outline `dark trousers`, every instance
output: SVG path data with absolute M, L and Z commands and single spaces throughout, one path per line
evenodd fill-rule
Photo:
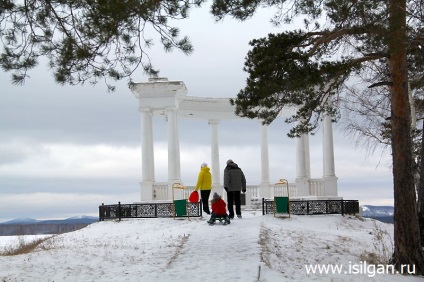
M 211 191 L 212 190 L 200 190 L 201 198 L 203 209 L 204 212 L 209 213 L 210 213 L 209 206 L 209 198 Z
M 241 215 L 241 210 L 240 193 L 242 192 L 238 191 L 228 191 L 227 194 L 227 201 L 228 205 L 229 217 L 232 218 L 234 217 L 234 209 L 233 205 L 235 204 L 236 208 L 236 213 L 237 215 Z

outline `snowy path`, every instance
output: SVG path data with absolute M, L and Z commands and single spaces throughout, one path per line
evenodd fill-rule
M 224 225 L 217 223 L 213 226 L 204 227 L 203 225 L 207 225 L 205 218 L 191 226 L 190 235 L 178 253 L 174 255 L 173 259 L 168 265 L 164 273 L 157 273 L 145 278 L 157 281 L 169 281 L 174 278 L 177 281 L 191 280 L 195 277 L 202 277 L 206 278 L 222 276 L 225 281 L 240 281 L 249 277 L 248 281 L 256 281 L 258 276 L 258 271 L 260 263 L 259 229 L 258 221 L 261 217 L 246 217 L 242 219 L 235 218 L 230 225 Z M 193 277 L 193 272 L 197 273 Z
M 198 282 L 220 281 L 226 282 L 323 281 L 401 282 L 414 282 L 423 281 L 421 277 L 376 273 L 373 268 L 367 268 L 365 272 L 351 274 L 346 272 L 351 264 L 361 265 L 361 255 L 376 251 L 375 246 L 383 242 L 374 240 L 375 222 L 350 216 L 331 215 L 295 216 L 288 218 L 275 218 L 271 215 L 262 216 L 260 211 L 243 211 L 243 219 L 234 219 L 229 226 L 218 225 L 210 226 L 206 223 L 209 217 L 186 219 L 134 219 L 98 222 L 80 230 L 55 236 L 47 240 L 34 251 L 28 254 L 12 256 L 0 256 L 0 281 L 5 282 L 19 281 L 29 282 L 60 281 L 68 282 L 82 281 L 177 282 L 181 281 Z M 336 265 L 345 267 L 341 273 L 307 273 L 305 265 Z M 393 235 L 393 225 L 380 224 L 387 234 L 384 239 L 389 244 Z

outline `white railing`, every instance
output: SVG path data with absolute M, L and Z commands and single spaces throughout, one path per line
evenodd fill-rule
M 285 184 L 275 184 L 271 186 L 271 193 L 270 193 L 272 198 L 276 196 L 288 196 L 287 193 L 287 185 Z M 297 195 L 296 184 L 294 183 L 290 183 L 288 184 L 289 196 L 292 197 L 296 197 Z
M 297 191 L 296 184 L 294 183 L 289 183 L 290 198 L 291 197 L 297 197 Z
M 171 195 L 170 194 L 168 198 L 168 183 L 164 182 L 162 183 L 154 183 L 152 188 L 153 190 L 153 200 L 169 200 L 171 199 Z
M 310 196 L 325 196 L 325 183 L 323 179 L 310 179 L 309 182 L 309 192 Z
M 165 182 L 159 183 L 160 182 L 153 184 L 153 194 L 154 200 L 171 200 L 173 194 L 168 194 L 168 183 Z M 325 196 L 325 181 L 322 179 L 309 179 L 309 196 Z M 247 185 L 246 190 L 246 200 L 249 201 L 253 199 L 260 199 L 262 198 L 260 185 Z M 269 193 L 272 199 L 275 196 L 287 196 L 287 186 L 284 184 L 275 184 L 270 186 L 270 193 Z M 289 189 L 290 197 L 296 197 L 298 196 L 296 187 L 296 183 L 289 183 Z M 188 198 L 190 193 L 194 190 L 195 186 L 185 186 L 188 188 L 183 190 L 184 194 L 180 197 Z
M 249 195 L 251 199 L 258 198 L 260 198 L 260 187 L 257 185 L 247 185 L 246 188 L 246 194 L 248 194 Z
M 168 185 L 168 183 L 164 182 L 159 183 L 158 181 L 158 183 L 154 183 L 152 187 L 153 191 L 153 200 L 172 200 L 172 191 L 169 192 Z M 174 191 L 174 195 L 175 199 L 187 199 L 192 191 L 194 190 L 194 186 L 186 186 L 186 189 L 175 189 Z

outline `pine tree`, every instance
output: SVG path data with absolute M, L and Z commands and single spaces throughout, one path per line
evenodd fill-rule
M 86 82 L 96 83 L 100 80 L 105 80 L 110 90 L 114 90 L 114 86 L 109 82 L 126 78 L 130 79 L 131 74 L 140 66 L 148 75 L 157 76 L 158 72 L 153 66 L 147 51 L 154 43 L 153 37 L 156 36 L 167 52 L 176 48 L 188 55 L 194 50 L 187 36 L 180 38 L 179 29 L 171 25 L 170 21 L 187 18 L 189 9 L 194 6 L 200 6 L 203 0 L 166 1 L 150 0 L 146 1 L 130 0 L 106 0 L 102 1 L 94 0 L 50 0 L 46 1 L 36 0 L 17 1 L 11 0 L 0 0 L 0 34 L 3 48 L 0 54 L 0 66 L 3 70 L 12 72 L 12 82 L 16 84 L 22 84 L 28 76 L 28 71 L 36 66 L 41 58 L 47 58 L 55 79 L 60 84 L 82 84 Z
M 269 34 L 267 38 L 253 39 L 250 43 L 252 48 L 247 55 L 244 69 L 248 74 L 246 85 L 232 102 L 236 107 L 236 112 L 239 116 L 251 118 L 260 118 L 266 123 L 272 122 L 283 107 L 294 106 L 299 109 L 287 122 L 299 122 L 288 135 L 292 137 L 312 131 L 316 128 L 323 114 L 330 113 L 336 120 L 338 113 L 338 95 L 349 95 L 343 91 L 351 78 L 360 79 L 360 75 L 366 76 L 374 82 L 370 87 L 384 87 L 390 98 L 390 143 L 392 148 L 393 164 L 395 218 L 394 229 L 394 250 L 392 262 L 398 270 L 402 264 L 415 265 L 418 274 L 424 274 L 424 261 L 418 221 L 414 181 L 411 126 L 411 111 L 408 96 L 408 82 L 414 85 L 415 89 L 421 89 L 423 84 L 423 15 L 423 1 L 390 0 L 386 1 L 364 0 L 351 1 L 343 0 L 324 0 L 320 1 L 298 0 L 287 1 L 249 0 L 230 1 L 215 0 L 212 7 L 212 12 L 218 21 L 228 15 L 241 20 L 245 20 L 252 16 L 259 7 L 275 7 L 279 9 L 272 21 L 277 24 L 289 23 L 297 17 L 304 17 L 305 28 L 287 31 L 277 34 Z

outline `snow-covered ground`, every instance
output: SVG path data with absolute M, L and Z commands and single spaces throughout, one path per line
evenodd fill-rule
M 173 219 L 166 218 L 154 219 L 139 219 L 99 222 L 77 231 L 52 237 L 31 253 L 17 256 L 0 256 L 0 281 L 176 281 L 351 281 L 422 281 L 423 277 L 410 276 L 382 273 L 382 268 L 369 265 L 363 261 L 365 255 L 370 253 L 383 254 L 381 250 L 384 245 L 390 247 L 393 236 L 393 225 L 377 222 L 377 228 L 374 220 L 340 215 L 290 216 L 291 218 L 274 218 L 272 214 L 263 216 L 260 211 L 243 211 L 243 219 L 234 219 L 229 226 L 218 224 L 210 227 L 205 221 L 209 218 Z M 10 237 L 0 238 L 0 251 L 14 242 Z M 375 233 L 379 230 L 388 232 L 384 236 L 385 240 L 376 239 Z M 319 274 L 319 267 L 333 267 L 333 271 Z

